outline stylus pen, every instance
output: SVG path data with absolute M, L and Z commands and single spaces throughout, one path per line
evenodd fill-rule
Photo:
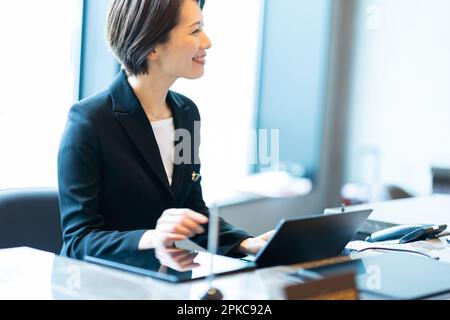
M 210 208 L 209 218 L 208 237 L 208 249 L 210 256 L 210 269 L 209 274 L 207 278 L 208 284 L 208 289 L 205 294 L 200 298 L 203 300 L 223 300 L 223 294 L 219 289 L 212 286 L 212 283 L 214 279 L 214 258 L 217 253 L 218 244 L 219 226 L 219 210 L 215 202 Z
M 219 210 L 217 204 L 213 203 L 210 209 L 209 215 L 208 240 L 208 245 L 207 243 L 208 251 L 211 255 L 210 268 L 210 272 L 208 278 L 211 283 L 214 278 L 214 257 L 217 253 L 218 242 L 219 224 Z

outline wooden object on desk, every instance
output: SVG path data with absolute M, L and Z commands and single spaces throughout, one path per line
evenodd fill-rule
M 326 278 L 293 285 L 287 286 L 284 290 L 286 299 L 293 300 L 358 300 L 359 298 L 358 291 L 356 286 L 355 275 L 351 272 L 346 274 L 331 276 Z

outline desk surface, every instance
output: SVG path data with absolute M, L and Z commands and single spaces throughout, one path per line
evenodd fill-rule
M 85 262 L 58 256 L 26 247 L 0 250 L 0 299 L 123 299 L 157 299 L 168 300 L 175 299 L 198 300 L 207 288 L 207 282 L 203 280 L 175 284 L 143 276 L 133 274 Z M 262 299 L 266 300 L 283 298 L 281 289 L 291 282 L 283 275 L 283 271 L 293 270 L 291 267 L 278 267 L 265 269 L 219 277 L 214 280 L 214 285 L 222 291 L 226 299 Z
M 411 198 L 375 203 L 351 206 L 348 208 L 357 209 L 362 209 L 373 208 L 374 210 L 369 219 L 374 220 L 397 224 L 420 224 L 424 223 L 447 224 L 450 228 L 450 195 L 445 195 L 434 195 L 426 197 Z
M 53 254 L 28 248 L 0 249 L 0 299 L 157 299 L 166 300 L 177 299 L 196 300 L 206 291 L 207 285 L 206 281 L 202 280 L 179 284 L 174 284 L 97 265 L 53 255 Z M 290 266 L 283 266 L 218 277 L 214 281 L 214 285 L 223 292 L 225 299 L 259 299 L 268 300 L 284 298 L 283 288 L 293 283 L 284 273 L 299 267 L 310 267 L 350 258 L 340 257 L 319 262 Z M 400 200 L 364 206 L 374 207 L 375 211 L 370 218 L 395 223 L 431 222 L 436 223 L 450 223 L 450 196 L 436 196 L 428 198 L 405 200 Z M 450 249 L 441 238 L 430 241 L 423 241 L 413 244 L 422 250 L 440 256 L 442 261 L 450 263 Z

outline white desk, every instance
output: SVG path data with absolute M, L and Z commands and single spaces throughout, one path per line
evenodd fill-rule
M 173 284 L 147 277 L 128 273 L 81 261 L 61 257 L 48 253 L 28 248 L 18 248 L 0 250 L 0 299 L 156 299 L 169 300 L 176 299 L 197 300 L 205 291 L 208 285 L 202 280 L 179 284 Z M 283 288 L 292 283 L 283 273 L 299 266 L 306 267 L 320 264 L 316 262 L 292 266 L 284 266 L 253 271 L 220 277 L 216 278 L 214 285 L 223 292 L 225 299 L 234 299 L 238 300 L 253 299 L 271 300 L 284 298 Z M 434 196 L 426 198 L 392 201 L 388 203 L 371 204 L 357 207 L 371 207 L 375 209 L 370 218 L 395 223 L 450 223 L 450 196 Z M 415 243 L 421 249 L 440 256 L 442 261 L 450 263 L 450 247 L 444 245 L 440 239 Z M 348 259 L 346 256 L 337 259 Z
M 373 220 L 397 224 L 420 224 L 425 223 L 442 224 L 446 224 L 450 227 L 450 195 L 433 195 L 428 197 L 422 197 L 389 201 L 376 203 L 352 206 L 348 207 L 350 209 L 363 209 L 372 208 L 375 210 L 368 219 Z
M 143 276 L 133 274 L 81 261 L 71 259 L 25 247 L 0 250 L 0 299 L 105 299 L 149 299 L 170 300 L 175 299 L 198 300 L 207 288 L 206 281 L 202 280 L 184 283 L 175 284 Z M 290 267 L 277 267 L 219 277 L 213 283 L 222 291 L 226 299 L 261 299 L 265 300 L 282 299 L 282 288 L 291 282 L 280 272 L 293 269 Z

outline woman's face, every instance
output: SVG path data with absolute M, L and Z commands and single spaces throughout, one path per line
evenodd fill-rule
M 181 7 L 180 20 L 178 24 L 170 33 L 170 38 L 167 43 L 156 46 L 156 55 L 151 55 L 152 62 L 158 65 L 161 71 L 165 74 L 176 79 L 180 77 L 191 79 L 195 79 L 199 78 L 203 75 L 205 62 L 206 52 L 211 46 L 210 40 L 203 30 L 203 18 L 201 10 L 195 0 L 184 0 Z M 151 73 L 152 67 L 149 68 Z

